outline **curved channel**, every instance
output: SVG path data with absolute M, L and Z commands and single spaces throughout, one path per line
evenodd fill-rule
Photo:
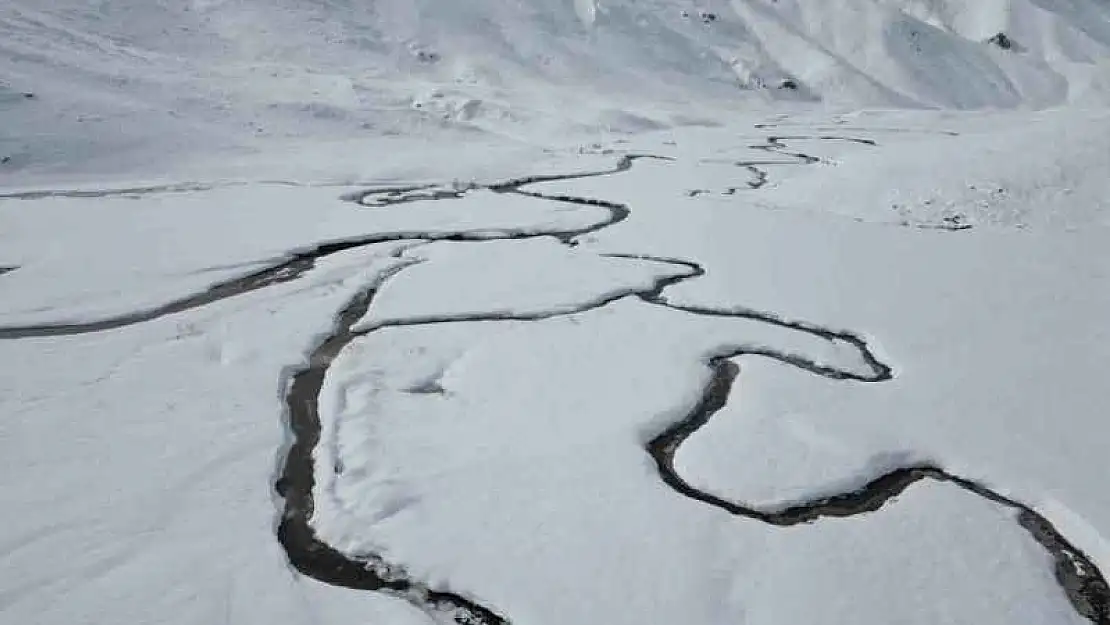
M 894 371 L 873 354 L 862 336 L 740 307 L 721 308 L 671 303 L 663 293 L 668 287 L 704 275 L 704 267 L 686 259 L 641 255 L 610 254 L 606 256 L 672 264 L 686 268 L 682 273 L 657 279 L 650 287 L 624 290 L 565 311 L 527 314 L 473 314 L 396 320 L 354 333 L 352 326 L 366 314 L 381 285 L 418 261 L 403 258 L 403 250 L 393 254 L 400 262 L 345 305 L 337 316 L 331 334 L 316 345 L 307 358 L 308 365 L 289 375 L 285 405 L 293 441 L 273 487 L 284 500 L 276 535 L 295 570 L 326 584 L 397 595 L 433 616 L 471 625 L 508 625 L 509 618 L 472 597 L 438 590 L 410 578 L 399 564 L 387 562 L 376 554 L 347 555 L 320 541 L 312 527 L 314 475 L 312 454 L 320 438 L 319 395 L 331 363 L 353 339 L 390 326 L 416 326 L 465 321 L 515 320 L 532 321 L 559 317 L 599 308 L 626 297 L 693 315 L 742 318 L 787 328 L 853 346 L 861 355 L 867 372 L 841 369 L 768 348 L 724 346 L 706 361 L 713 375 L 690 411 L 646 444 L 645 450 L 655 460 L 661 480 L 680 495 L 748 519 L 780 527 L 815 522 L 827 517 L 846 517 L 877 510 L 918 481 L 926 479 L 947 482 L 1014 511 L 1021 526 L 1053 557 L 1056 578 L 1075 610 L 1096 625 L 1110 625 L 1110 590 L 1097 566 L 1036 511 L 981 484 L 928 465 L 903 467 L 878 477 L 857 490 L 796 505 L 780 511 L 764 511 L 705 492 L 689 484 L 673 466 L 677 449 L 724 406 L 740 369 L 731 359 L 754 355 L 776 359 L 823 377 L 860 383 L 878 383 L 892 378 Z M 349 249 L 393 241 L 475 241 L 553 237 L 573 248 L 581 237 L 624 221 L 631 214 L 628 205 L 602 199 L 540 193 L 524 188 L 533 184 L 611 175 L 630 170 L 638 159 L 666 157 L 643 154 L 623 155 L 611 169 L 579 173 L 529 176 L 486 185 L 442 186 L 432 185 L 374 189 L 344 196 L 344 200 L 371 207 L 425 201 L 456 199 L 476 190 L 517 194 L 541 200 L 605 208 L 607 217 L 576 229 L 532 228 L 492 234 L 488 231 L 418 232 L 375 234 L 321 244 L 309 250 L 295 253 L 269 267 L 153 309 L 88 323 L 27 326 L 0 328 L 0 339 L 85 334 L 141 323 L 302 277 L 321 258 Z M 818 157 L 790 150 L 788 140 L 835 140 L 874 145 L 874 140 L 822 134 L 818 136 L 773 136 L 753 147 L 784 159 L 736 162 L 756 177 L 747 186 L 755 190 L 768 182 L 767 166 L 821 163 Z M 122 190 L 129 193 L 186 191 L 205 187 L 185 185 Z M 23 199 L 58 196 L 85 197 L 85 192 L 43 192 L 23 195 Z
M 415 318 L 385 322 L 355 333 L 351 326 L 365 315 L 379 286 L 404 268 L 398 268 L 348 304 L 338 318 L 335 331 L 317 347 L 309 357 L 310 367 L 294 374 L 286 401 L 295 441 L 276 486 L 286 502 L 278 535 L 294 566 L 304 574 L 332 584 L 389 593 L 401 597 L 432 615 L 448 614 L 455 622 L 480 625 L 507 625 L 509 618 L 471 598 L 432 589 L 407 577 L 403 568 L 374 554 L 344 555 L 317 539 L 311 525 L 313 477 L 312 452 L 319 440 L 318 396 L 332 360 L 354 339 L 387 327 L 498 320 L 536 321 L 574 314 L 601 307 L 625 297 L 636 297 L 648 304 L 665 307 L 693 315 L 744 318 L 783 327 L 852 345 L 861 355 L 868 372 L 862 373 L 809 361 L 795 355 L 766 348 L 723 348 L 706 362 L 713 375 L 692 410 L 646 444 L 645 449 L 656 462 L 661 480 L 682 496 L 752 520 L 776 526 L 810 523 L 828 517 L 846 517 L 876 511 L 916 482 L 927 479 L 947 482 L 1017 512 L 1017 521 L 1054 558 L 1056 578 L 1075 610 L 1096 625 L 1110 625 L 1110 591 L 1095 563 L 1032 508 L 970 480 L 931 466 L 903 467 L 878 477 L 857 490 L 800 504 L 778 511 L 766 511 L 733 502 L 693 487 L 673 468 L 676 450 L 724 406 L 740 369 L 730 359 L 752 355 L 772 358 L 827 378 L 864 383 L 880 383 L 893 377 L 893 369 L 874 355 L 863 338 L 854 334 L 744 308 L 719 308 L 671 303 L 663 293 L 670 286 L 705 275 L 702 265 L 685 259 L 629 254 L 609 254 L 605 256 L 674 264 L 687 268 L 682 274 L 658 279 L 652 287 L 622 291 L 567 311 L 523 314 L 476 314 Z M 581 229 L 549 234 L 574 247 L 579 236 L 619 223 L 629 216 L 629 207 L 606 200 L 536 193 L 522 188 L 528 184 L 616 173 L 629 169 L 637 157 L 624 157 L 615 169 L 598 173 L 524 178 L 484 188 L 498 192 L 513 192 L 544 200 L 609 208 L 611 220 Z M 385 191 L 385 198 L 370 192 L 350 199 L 371 204 L 457 198 L 470 189 L 436 193 L 428 187 Z M 803 164 L 820 162 L 816 157 L 785 151 L 787 137 L 772 137 L 764 148 Z M 871 144 L 870 140 L 825 136 L 788 139 L 837 139 Z M 761 170 L 761 184 L 766 182 L 767 171 Z
M 220 283 L 203 292 L 187 296 L 156 307 L 89 322 L 36 324 L 0 327 L 0 340 L 78 335 L 112 330 L 150 321 L 174 314 L 194 309 L 274 285 L 296 280 L 314 267 L 317 260 L 348 250 L 381 243 L 404 241 L 485 241 L 499 239 L 523 239 L 541 236 L 554 236 L 566 244 L 578 236 L 591 233 L 624 220 L 629 214 L 625 205 L 595 199 L 566 196 L 551 196 L 521 190 L 522 186 L 536 183 L 604 176 L 627 171 L 638 158 L 664 158 L 651 155 L 623 155 L 612 169 L 597 171 L 522 178 L 485 185 L 469 185 L 462 189 L 439 192 L 413 197 L 408 193 L 433 188 L 428 186 L 373 189 L 343 196 L 346 201 L 372 206 L 386 206 L 417 201 L 456 199 L 474 190 L 488 190 L 497 193 L 515 193 L 529 197 L 606 208 L 609 216 L 586 227 L 563 231 L 540 227 L 505 230 L 499 236 L 482 229 L 438 232 L 405 231 L 368 235 L 323 243 L 306 250 L 294 252 L 272 265 L 256 272 Z M 381 197 L 379 202 L 367 203 L 369 197 Z M 159 191 L 179 187 L 151 187 Z M 54 197 L 64 192 L 58 191 L 42 197 Z
M 1110 625 L 1110 586 L 1090 557 L 1069 541 L 1043 516 L 1030 507 L 975 481 L 956 475 L 936 466 L 924 464 L 898 468 L 875 478 L 856 490 L 797 504 L 781 510 L 771 511 L 734 502 L 697 488 L 684 479 L 675 467 L 674 458 L 681 445 L 709 422 L 714 414 L 724 407 L 740 369 L 730 359 L 739 354 L 721 354 L 707 362 L 713 373 L 699 400 L 685 417 L 667 428 L 648 443 L 646 449 L 655 462 L 662 480 L 681 495 L 738 516 L 781 527 L 810 523 L 829 517 L 849 517 L 878 510 L 915 483 L 926 479 L 953 484 L 966 491 L 1016 512 L 1018 524 L 1053 557 L 1055 577 L 1074 609 L 1085 618 L 1098 625 Z M 855 378 L 861 382 L 881 382 L 886 376 L 878 375 L 871 379 Z

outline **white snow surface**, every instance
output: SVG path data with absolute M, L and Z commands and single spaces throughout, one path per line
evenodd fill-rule
M 201 291 L 213 285 L 281 263 L 297 251 L 308 251 L 324 243 L 381 235 L 405 236 L 467 233 L 481 237 L 494 237 L 513 232 L 536 232 L 583 227 L 606 220 L 609 211 L 594 207 L 565 205 L 514 195 L 473 192 L 452 204 L 434 203 L 422 206 L 362 207 L 339 199 L 355 188 L 247 185 L 184 193 L 154 193 L 133 198 L 48 198 L 34 201 L 0 200 L 0 264 L 20 267 L 0 281 L 0 323 L 14 325 L 95 321 L 137 310 L 153 308 Z
M 244 163 L 266 164 L 268 173 L 362 169 L 384 156 L 381 139 L 404 135 L 428 139 L 487 143 L 490 136 L 534 146 L 551 144 L 551 137 L 582 137 L 718 122 L 744 110 L 816 105 L 840 110 L 865 106 L 976 109 L 1043 107 L 1075 102 L 1105 104 L 1110 90 L 1110 9 L 1100 0 L 1051 3 L 1035 0 L 843 0 L 822 3 L 760 0 L 586 0 L 448 3 L 441 0 L 377 0 L 373 2 L 169 0 L 8 0 L 0 9 L 0 112 L 6 121 L 0 133 L 0 174 L 30 180 L 158 175 L 170 168 L 216 178 Z M 1012 42 L 1008 50 L 987 41 L 1001 32 Z
M 685 478 L 698 488 L 763 511 L 774 512 L 823 497 L 857 490 L 873 478 L 898 468 L 925 463 L 933 459 L 911 447 L 887 446 L 897 452 L 872 452 L 829 432 L 817 423 L 823 415 L 787 410 L 776 405 L 777 395 L 763 398 L 764 387 L 749 380 L 761 370 L 775 367 L 762 363 L 744 363 L 739 382 L 733 390 L 727 405 L 713 417 L 712 421 L 680 447 L 676 456 L 676 464 Z
M 727 355 L 740 370 L 724 406 L 674 452 L 674 470 L 692 489 L 768 512 L 852 490 L 894 468 L 928 462 L 1033 508 L 1110 574 L 1110 500 L 1105 491 L 1110 307 L 1110 6 L 1104 0 L 559 0 L 326 0 L 5 0 L 0 7 L 0 446 L 6 464 L 0 496 L 0 621 L 44 625 L 80 623 L 423 624 L 443 621 L 391 596 L 325 586 L 292 571 L 274 533 L 283 506 L 273 486 L 289 444 L 286 387 L 353 297 L 386 280 L 323 381 L 312 525 L 329 544 L 351 555 L 377 554 L 421 586 L 459 594 L 520 624 L 1036 623 L 1083 623 L 1053 576 L 1053 561 L 1007 508 L 952 484 L 923 480 L 871 513 L 778 528 L 687 497 L 666 483 L 644 446 L 694 409 L 711 379 L 710 360 Z M 152 310 L 333 243 L 399 239 L 324 256 L 299 278 L 124 327 L 74 336 L 19 337 L 11 327 L 93 322 Z M 629 219 L 563 243 L 549 234 L 588 230 L 612 217 L 606 208 L 525 196 L 496 183 L 533 178 L 522 190 L 627 205 Z M 692 270 L 661 258 L 696 262 L 705 273 L 665 288 L 664 303 L 750 315 L 692 314 L 630 294 Z M 870 378 L 877 370 L 860 345 L 829 333 L 848 332 L 891 369 L 892 379 L 866 383 L 817 375 Z M 534 319 L 457 322 L 480 315 Z
M 3 446 L 14 468 L 4 505 L 30 511 L 5 529 L 4 617 L 27 622 L 208 622 L 229 612 L 234 622 L 424 622 L 427 617 L 378 595 L 323 588 L 290 572 L 272 533 L 276 506 L 269 493 L 282 442 L 282 379 L 329 329 L 336 311 L 385 267 L 419 260 L 385 282 L 361 326 L 369 331 L 384 322 L 491 313 L 541 316 L 566 311 L 689 269 L 679 265 L 606 253 L 696 260 L 707 273 L 666 289 L 667 301 L 763 313 L 858 335 L 894 370 L 894 380 L 872 383 L 829 380 L 762 356 L 738 356 L 740 373 L 725 407 L 676 451 L 676 470 L 695 488 L 766 511 L 845 491 L 903 464 L 931 462 L 1034 506 L 1106 571 L 1110 512 L 1097 481 L 1105 469 L 1098 407 L 1108 402 L 1098 374 L 1108 358 L 1105 237 L 1098 145 L 1104 115 L 1072 109 L 996 116 L 892 112 L 765 116 L 775 127 L 686 128 L 589 146 L 576 166 L 564 149 L 537 162 L 537 171 L 606 171 L 621 153 L 655 153 L 675 160 L 640 159 L 625 173 L 528 185 L 524 190 L 626 203 L 630 218 L 565 246 L 550 236 L 517 241 L 440 242 L 409 249 L 404 259 L 367 263 L 413 241 L 330 256 L 299 280 L 131 327 L 86 336 L 4 341 Z M 321 443 L 316 449 L 315 527 L 327 542 L 351 554 L 376 553 L 431 588 L 459 593 L 523 623 L 780 622 L 824 615 L 833 623 L 1012 622 L 1018 613 L 1043 623 L 1081 623 L 1053 578 L 1050 558 L 1016 522 L 1011 511 L 947 484 L 917 483 L 876 513 L 783 529 L 729 515 L 665 486 L 644 445 L 694 406 L 709 376 L 706 359 L 744 347 L 787 354 L 863 377 L 873 373 L 855 345 L 752 319 L 692 315 L 627 296 L 595 310 L 538 321 L 459 322 L 377 329 L 351 343 L 328 373 L 320 401 Z M 484 236 L 590 227 L 610 216 L 601 208 L 472 189 L 459 198 L 378 206 L 341 200 L 359 188 L 242 184 L 203 190 L 110 197 L 6 199 L 0 214 L 19 229 L 6 236 L 4 264 L 19 268 L 0 277 L 10 324 L 93 319 L 166 302 L 324 242 L 376 234 L 469 233 Z M 904 178 L 903 193 L 957 209 L 971 229 L 955 231 L 922 199 L 890 214 L 883 207 L 891 185 L 884 171 Z M 1015 191 L 990 205 L 968 200 L 968 186 L 987 182 Z M 452 187 L 450 163 L 433 161 L 412 178 Z M 849 136 L 877 143 L 786 137 L 777 153 L 758 149 L 771 137 Z M 746 188 L 758 175 L 736 164 L 765 160 L 766 188 Z M 469 163 L 487 181 L 501 179 L 497 154 L 489 164 Z M 1001 143 L 1029 167 L 992 158 Z M 1054 195 L 1054 180 L 1068 180 L 1075 202 Z M 809 165 L 791 151 L 820 156 Z M 1066 131 L 1066 144 L 1045 141 Z M 528 174 L 524 162 L 505 173 Z
M 1110 396 L 1099 381 L 1110 351 L 1104 319 L 1110 309 L 1104 204 L 1081 199 L 1106 196 L 1107 180 L 1099 169 L 1076 163 L 1065 175 L 1080 192 L 1075 202 L 1056 202 L 1044 216 L 1035 202 L 1024 206 L 1017 200 L 982 205 L 965 201 L 968 185 L 984 180 L 1033 198 L 1055 192 L 1037 181 L 1037 166 L 1104 141 L 1097 132 L 1064 144 L 1044 142 L 1044 124 L 1071 125 L 1063 119 L 1083 114 L 1058 110 L 1046 121 L 1026 119 L 1021 132 L 997 128 L 936 142 L 929 196 L 956 205 L 975 227 L 957 232 L 916 228 L 915 223 L 929 224 L 930 207 L 907 202 L 908 226 L 875 219 L 875 198 L 889 192 L 891 181 L 880 174 L 920 159 L 919 140 L 880 132 L 842 131 L 852 136 L 873 137 L 880 146 L 843 148 L 889 154 L 886 164 L 846 156 L 838 165 L 796 166 L 763 203 L 758 195 L 685 197 L 680 189 L 667 189 L 666 163 L 646 160 L 626 176 L 543 185 L 543 191 L 590 194 L 632 204 L 635 217 L 592 238 L 584 247 L 601 252 L 649 249 L 658 254 L 696 259 L 709 268 L 707 275 L 668 290 L 671 300 L 706 305 L 738 305 L 863 334 L 895 371 L 895 380 L 875 385 L 840 384 L 761 362 L 745 366 L 736 390 L 738 411 L 728 410 L 695 435 L 679 456 L 693 481 L 719 494 L 772 508 L 826 494 L 868 480 L 897 460 L 934 462 L 961 475 L 987 483 L 1035 507 L 1062 512 L 1061 523 L 1076 520 L 1078 545 L 1105 567 L 1110 557 L 1105 528 L 1110 527 L 1110 500 L 1093 494 L 1107 464 L 1100 438 L 1090 434 Z M 831 210 L 808 177 L 825 180 L 832 169 L 850 179 L 860 204 L 841 203 Z M 992 170 L 995 141 L 1005 141 L 1030 166 L 1028 172 L 1004 162 Z M 732 452 L 735 436 L 749 440 L 756 466 L 773 468 L 772 472 L 741 470 L 748 462 Z M 1012 211 L 1014 225 L 998 224 L 991 211 Z M 925 172 L 906 182 L 910 193 L 925 188 Z M 976 168 L 959 168 L 978 157 Z M 811 190 L 791 195 L 791 187 Z M 729 234 L 706 238 L 707 231 Z M 664 208 L 657 199 L 673 198 Z
M 951 486 L 920 484 L 875 515 L 783 530 L 728 515 L 678 495 L 662 484 L 642 445 L 691 406 L 707 373 L 701 360 L 723 345 L 766 345 L 851 369 L 854 358 L 829 356 L 823 339 L 749 320 L 694 317 L 628 300 L 588 313 L 542 322 L 494 322 L 383 329 L 354 343 L 332 367 L 319 406 L 325 426 L 317 452 L 318 505 L 313 523 L 327 541 L 353 553 L 378 552 L 439 587 L 477 597 L 515 619 L 544 624 L 597 619 L 609 623 L 717 623 L 740 619 L 769 624 L 820 613 L 832 622 L 901 623 L 969 622 L 1007 623 L 1020 614 L 1051 623 L 1081 623 L 1052 584 L 1048 557 L 1016 524 L 1010 512 Z
M 476 315 L 527 316 L 571 312 L 633 290 L 647 291 L 664 278 L 691 275 L 689 267 L 648 260 L 603 257 L 590 253 L 578 253 L 555 238 L 491 241 L 474 244 L 445 242 L 424 246 L 410 255 L 423 261 L 387 283 L 379 291 L 364 320 L 353 327 L 359 331 L 403 321 L 412 322 L 433 319 L 455 319 Z
M 336 308 L 388 264 L 380 259 L 390 248 L 353 251 L 327 260 L 306 279 L 219 303 L 185 317 L 176 316 L 113 332 L 68 338 L 7 341 L 2 346 L 6 366 L 0 380 L 0 449 L 7 468 L 1 500 L 6 510 L 0 572 L 0 621 L 15 623 L 168 623 L 206 625 L 216 622 L 253 624 L 382 623 L 425 625 L 430 622 L 418 611 L 398 601 L 323 585 L 292 572 L 273 533 L 277 507 L 270 490 L 278 456 L 287 436 L 281 423 L 283 369 L 295 364 L 318 333 L 326 328 Z
M 812 169 L 785 170 L 759 199 L 760 203 L 794 207 L 805 206 L 868 221 L 905 224 L 941 224 L 946 219 L 980 228 L 1073 231 L 1110 227 L 1110 198 L 1106 193 L 1106 171 L 1110 170 L 1110 154 L 1104 138 L 1110 134 L 1110 116 L 1105 109 L 1069 109 L 1028 114 L 998 113 L 948 121 L 943 128 L 961 135 L 954 137 L 943 134 L 889 135 L 853 132 L 850 123 L 866 126 L 868 117 L 842 118 L 844 128 L 839 134 L 876 138 L 881 144 L 898 149 L 876 149 L 858 145 L 822 146 L 841 148 L 830 160 L 837 166 Z M 844 171 L 870 171 L 869 177 L 843 175 Z M 769 131 L 791 134 L 789 127 Z M 812 143 L 794 143 L 810 150 Z M 1013 132 L 1013 126 L 1022 126 L 1022 132 Z

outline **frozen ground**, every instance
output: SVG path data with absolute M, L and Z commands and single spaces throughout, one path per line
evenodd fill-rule
M 1110 498 L 1105 493 L 1110 301 L 1110 115 L 1106 111 L 1110 11 L 1094 0 L 760 2 L 393 2 L 34 2 L 15 0 L 0 9 L 0 453 L 6 460 L 0 506 L 11 512 L 0 534 L 0 621 L 16 623 L 470 624 L 973 623 L 1110 624 Z

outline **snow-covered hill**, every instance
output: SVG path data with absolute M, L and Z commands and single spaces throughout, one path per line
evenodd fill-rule
M 0 624 L 444 625 L 997 624 L 1110 625 L 1110 498 L 1106 495 L 1110 336 L 1110 4 L 1105 0 L 0 0 L 0 454 L 1 458 Z
M 632 131 L 715 120 L 736 111 L 808 103 L 840 109 L 865 107 L 941 107 L 945 108 L 1044 107 L 1070 102 L 1103 103 L 1110 88 L 1110 6 L 1101 0 L 839 0 L 833 3 L 792 0 L 469 0 L 154 0 L 7 0 L 0 7 L 0 175 L 79 171 L 94 175 L 160 171 L 183 158 L 217 151 L 250 154 L 305 137 L 341 139 L 476 129 L 524 139 L 566 132 Z

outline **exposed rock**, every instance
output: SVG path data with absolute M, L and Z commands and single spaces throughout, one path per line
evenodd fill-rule
M 1004 33 L 1000 32 L 989 38 L 986 42 L 996 46 L 1004 50 L 1011 50 L 1014 46 L 1014 42 Z

